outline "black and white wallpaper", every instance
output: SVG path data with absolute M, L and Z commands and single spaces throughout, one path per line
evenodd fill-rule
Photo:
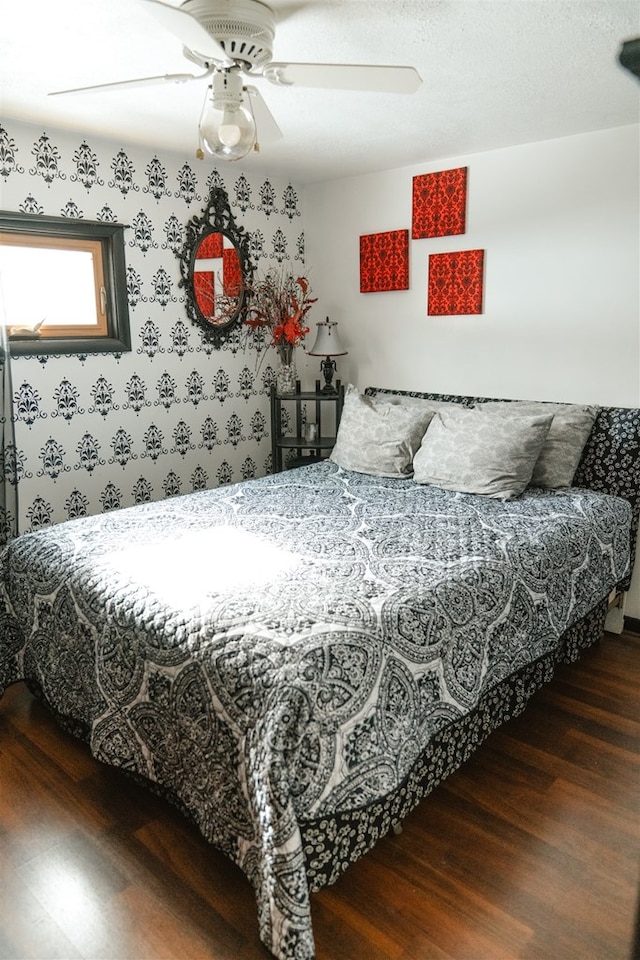
M 185 312 L 177 255 L 188 218 L 202 213 L 213 185 L 226 189 L 234 218 L 251 235 L 251 254 L 259 276 L 282 263 L 294 273 L 304 271 L 304 230 L 300 196 L 291 182 L 251 176 L 250 165 L 221 165 L 134 145 L 125 145 L 6 120 L 0 127 L 0 185 L 3 210 L 126 223 L 127 283 L 133 351 L 123 354 L 12 358 L 15 455 L 10 461 L 19 481 L 19 533 L 71 518 L 263 475 L 271 470 L 269 391 L 277 356 L 270 348 L 264 357 L 241 331 L 220 350 L 206 343 Z

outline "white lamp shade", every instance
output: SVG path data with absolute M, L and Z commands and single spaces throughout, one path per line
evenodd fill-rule
M 311 350 L 308 351 L 308 355 L 315 356 L 339 356 L 346 355 L 347 351 L 341 343 L 336 329 L 337 325 L 336 321 L 331 321 L 327 318 L 324 322 L 317 323 L 317 334 L 315 342 Z

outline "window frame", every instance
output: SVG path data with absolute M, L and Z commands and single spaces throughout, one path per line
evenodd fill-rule
M 16 235 L 26 242 L 20 245 L 28 246 L 31 238 L 34 247 L 46 245 L 47 240 L 59 240 L 61 249 L 65 241 L 89 242 L 102 255 L 95 262 L 96 285 L 101 268 L 100 286 L 106 291 L 106 331 L 101 330 L 99 325 L 93 328 L 78 326 L 75 334 L 72 327 L 45 330 L 45 336 L 13 335 L 7 330 L 11 355 L 50 355 L 131 352 L 131 340 L 127 292 L 124 232 L 126 225 L 110 222 L 83 220 L 0 211 L 0 234 Z

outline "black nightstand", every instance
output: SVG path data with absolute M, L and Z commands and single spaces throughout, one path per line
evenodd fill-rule
M 344 389 L 339 380 L 335 382 L 336 392 L 328 393 L 320 389 L 320 381 L 316 380 L 316 391 L 300 391 L 300 381 L 296 381 L 296 392 L 292 394 L 279 394 L 273 385 L 271 389 L 271 427 L 273 472 L 279 472 L 286 468 L 302 465 L 323 459 L 329 455 L 334 445 L 344 403 Z M 314 409 L 317 435 L 313 441 L 305 439 L 303 428 L 303 407 L 306 403 Z M 295 416 L 294 428 L 296 433 L 290 436 L 283 433 L 283 404 L 293 404 Z M 330 420 L 330 434 L 323 433 L 322 424 L 323 413 L 328 413 L 327 405 L 333 408 L 333 416 Z M 286 457 L 286 451 L 296 451 L 293 457 Z

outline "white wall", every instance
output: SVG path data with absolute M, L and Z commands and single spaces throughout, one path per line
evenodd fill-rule
M 306 189 L 307 257 L 320 311 L 335 319 L 350 355 L 338 361 L 338 375 L 361 386 L 372 385 L 487 396 L 640 406 L 640 204 L 639 127 L 629 126 L 314 185 Z M 412 176 L 460 166 L 468 166 L 467 231 L 463 236 L 410 240 L 410 290 L 362 295 L 359 291 L 359 237 L 363 234 L 411 227 Z M 484 248 L 485 252 L 484 312 L 476 316 L 427 317 L 426 284 L 429 253 Z M 640 618 L 640 563 L 627 602 L 627 615 Z

